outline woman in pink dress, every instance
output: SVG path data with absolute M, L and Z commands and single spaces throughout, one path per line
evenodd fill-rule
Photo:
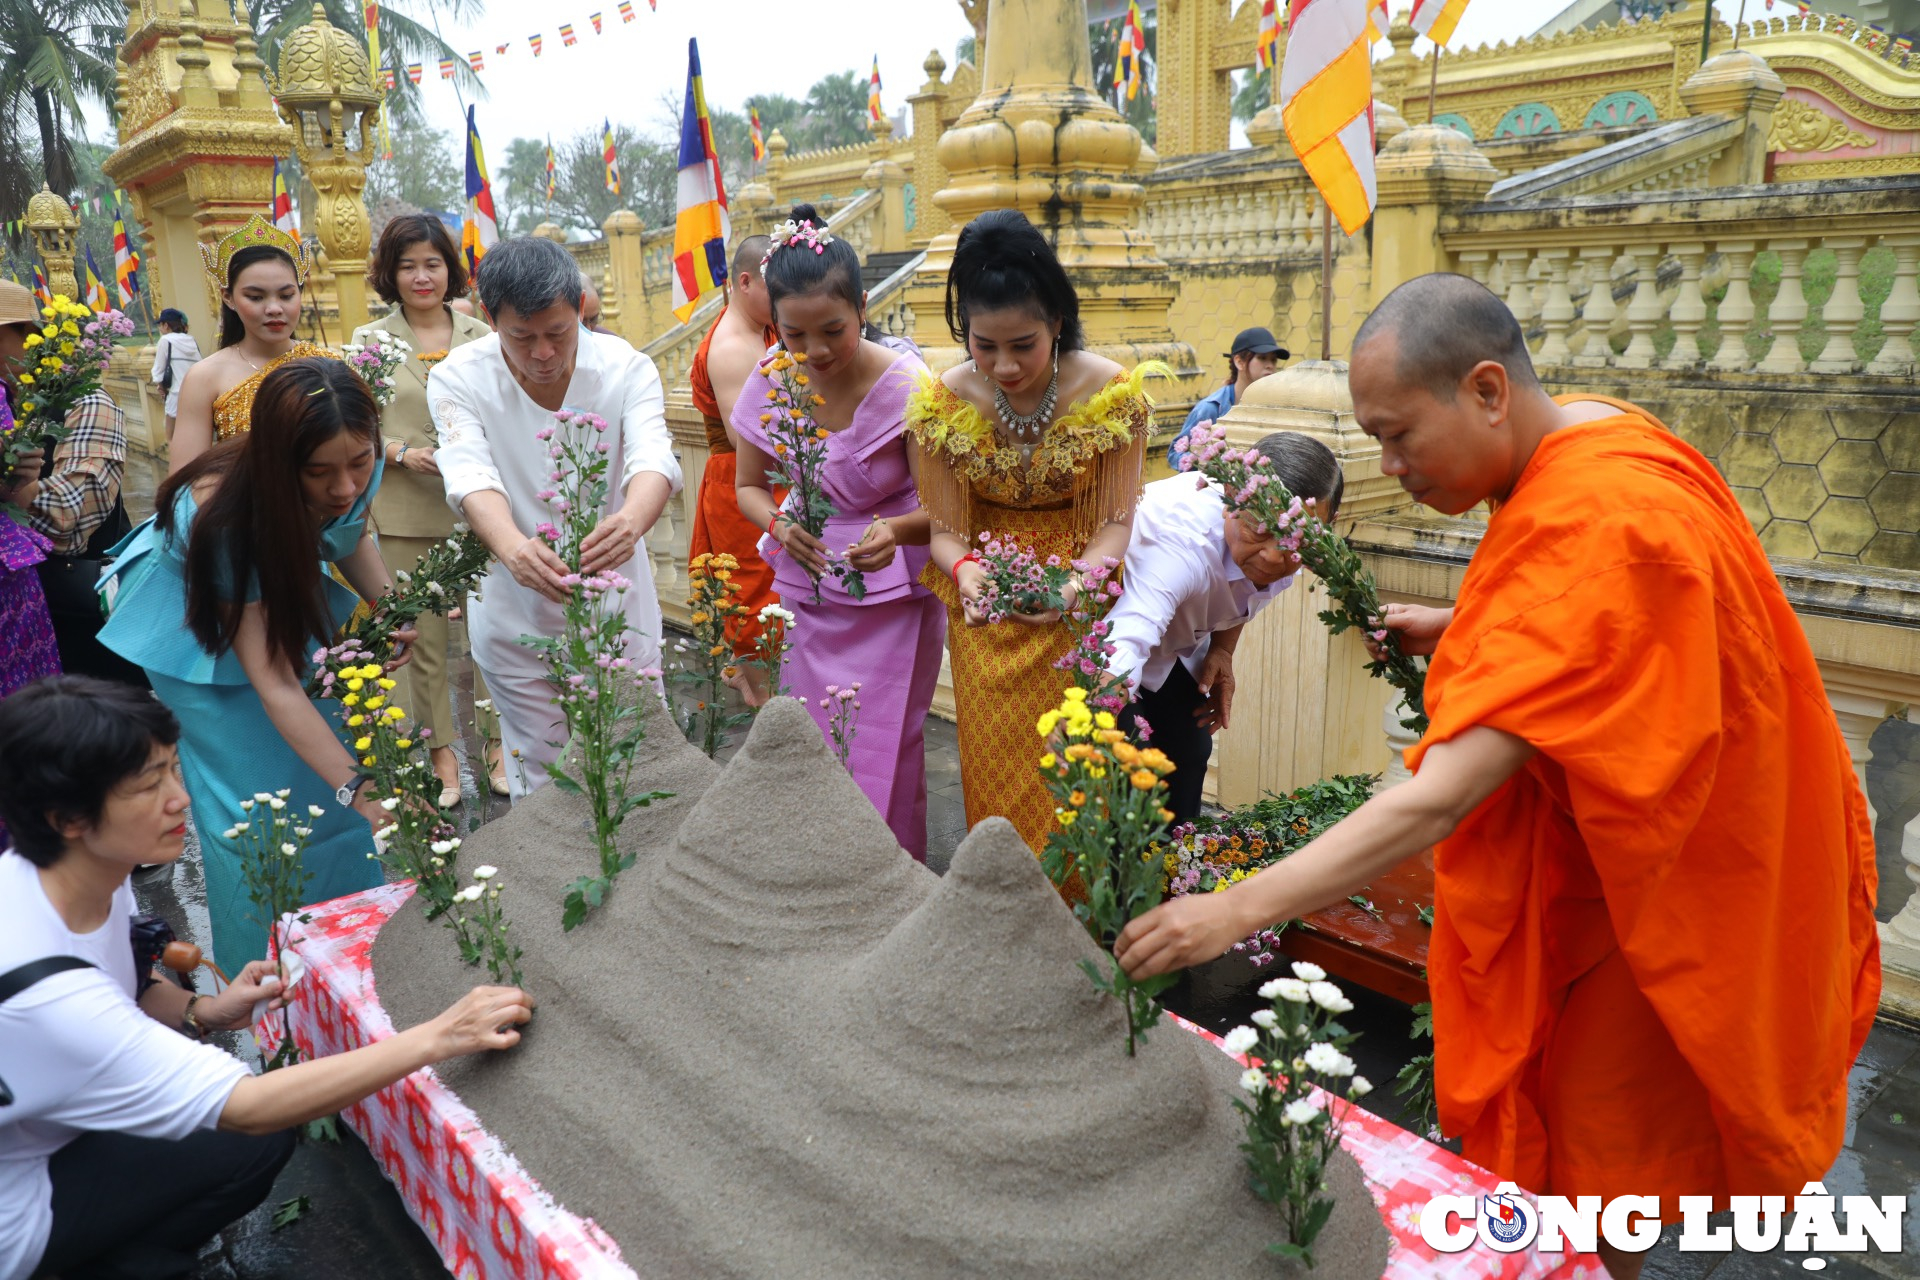
M 868 337 L 859 261 L 851 246 L 830 236 L 810 205 L 773 233 L 774 247 L 762 267 L 782 348 L 805 359 L 809 388 L 825 401 L 813 408 L 815 423 L 830 432 L 822 484 L 836 511 L 817 540 L 774 501 L 766 473 L 779 470 L 762 415 L 771 387 L 765 365 L 748 379 L 730 420 L 740 439 L 735 488 L 743 516 L 770 533 L 762 543 L 783 605 L 796 615 L 785 682 L 828 732 L 827 688 L 859 685 L 856 730 L 847 766 L 903 847 L 923 862 L 927 851 L 924 722 L 937 682 L 946 627 L 945 607 L 918 580 L 928 558 L 929 529 L 909 469 L 903 432 L 906 401 L 926 368 L 916 355 L 893 351 Z M 856 601 L 827 566 L 830 555 L 861 571 L 866 592 Z

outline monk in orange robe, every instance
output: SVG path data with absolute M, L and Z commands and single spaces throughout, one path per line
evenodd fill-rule
M 764 605 L 778 602 L 771 571 L 756 549 L 762 531 L 739 512 L 735 489 L 736 448 L 726 423 L 740 390 L 776 336 L 771 326 L 771 308 L 759 275 L 760 262 L 770 244 L 766 236 L 750 236 L 737 247 L 731 267 L 731 299 L 704 338 L 690 367 L 690 391 L 695 406 L 704 419 L 710 454 L 702 477 L 690 540 L 690 558 L 706 553 L 730 553 L 739 564 L 732 578 L 741 589 L 738 600 L 748 612 L 727 622 L 727 635 L 737 657 L 752 657 L 762 630 L 757 615 Z M 758 684 L 742 679 L 741 686 L 750 703 L 757 704 Z
M 1793 1195 L 1828 1171 L 1844 1139 L 1848 1074 L 1875 1017 L 1880 988 L 1873 841 L 1867 809 L 1807 640 L 1742 509 L 1714 466 L 1640 408 L 1589 396 L 1549 397 L 1536 381 L 1520 329 L 1501 300 L 1464 276 L 1430 275 L 1401 286 L 1373 313 L 1356 338 L 1349 377 L 1358 425 L 1381 442 L 1383 469 L 1426 506 L 1457 515 L 1488 499 L 1495 509 L 1451 611 L 1392 605 L 1385 623 L 1431 660 L 1424 697 L 1432 725 L 1407 760 L 1416 777 L 1375 797 L 1308 847 L 1226 892 L 1176 899 L 1131 922 L 1115 948 L 1128 971 L 1144 976 L 1211 959 L 1251 932 L 1340 901 L 1404 858 L 1435 845 L 1435 916 L 1429 955 L 1440 1123 L 1475 1161 L 1535 1192 L 1569 1196 L 1660 1195 L 1663 1218 L 1679 1219 L 1678 1196 Z M 1615 1278 L 1637 1277 L 1643 1257 L 1600 1249 Z

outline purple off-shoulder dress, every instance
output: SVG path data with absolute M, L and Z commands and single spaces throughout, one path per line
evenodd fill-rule
M 925 546 L 902 546 L 888 567 L 865 574 L 866 596 L 856 603 L 832 575 L 819 584 L 820 604 L 813 603 L 815 587 L 805 569 L 765 538 L 761 549 L 772 567 L 781 602 L 797 616 L 785 681 L 827 732 L 827 713 L 821 704 L 827 685 L 861 684 L 850 772 L 906 850 L 924 862 L 927 842 L 924 723 L 937 683 L 946 628 L 946 610 L 918 580 L 930 554 Z M 831 435 L 822 480 L 839 514 L 828 522 L 821 541 L 838 551 L 858 541 L 873 517 L 904 516 L 919 508 L 902 429 L 907 398 L 926 366 L 914 355 L 902 354 L 882 375 L 858 407 L 848 428 Z M 731 426 L 771 458 L 772 448 L 758 414 L 771 383 L 756 370 L 737 401 Z

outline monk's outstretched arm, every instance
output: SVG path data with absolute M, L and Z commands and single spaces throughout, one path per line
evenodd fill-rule
M 1343 900 L 1383 872 L 1446 837 L 1535 753 L 1523 739 L 1500 730 L 1478 726 L 1428 750 L 1414 779 L 1374 797 L 1300 851 L 1223 892 L 1177 897 L 1132 921 L 1116 940 L 1115 957 L 1136 980 L 1215 959 L 1248 935 Z

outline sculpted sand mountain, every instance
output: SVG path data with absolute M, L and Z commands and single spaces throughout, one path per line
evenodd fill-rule
M 739 756 L 719 771 L 656 715 L 636 780 L 677 796 L 634 815 L 623 834 L 639 858 L 585 925 L 563 937 L 557 922 L 565 882 L 595 865 L 584 801 L 547 788 L 468 839 L 462 861 L 499 865 L 539 1014 L 519 1050 L 442 1067 L 444 1078 L 560 1202 L 608 1230 L 643 1277 L 1147 1276 L 1267 1277 L 1287 1272 L 1263 1251 L 1279 1234 L 1279 1217 L 1246 1190 L 1231 1096 L 1237 1068 L 1208 1043 L 1166 1025 L 1130 1060 L 1119 1008 L 1092 990 L 1077 962 L 1097 953 L 1009 824 L 992 818 L 971 832 L 942 880 L 908 857 L 827 749 L 804 707 L 783 698 L 764 708 Z M 373 952 L 378 993 L 399 1027 L 431 1016 L 474 980 L 443 931 L 409 908 L 389 922 Z M 1386 1263 L 1387 1239 L 1354 1165 L 1343 1156 L 1330 1172 L 1341 1205 L 1321 1242 L 1318 1277 L 1377 1277 Z

